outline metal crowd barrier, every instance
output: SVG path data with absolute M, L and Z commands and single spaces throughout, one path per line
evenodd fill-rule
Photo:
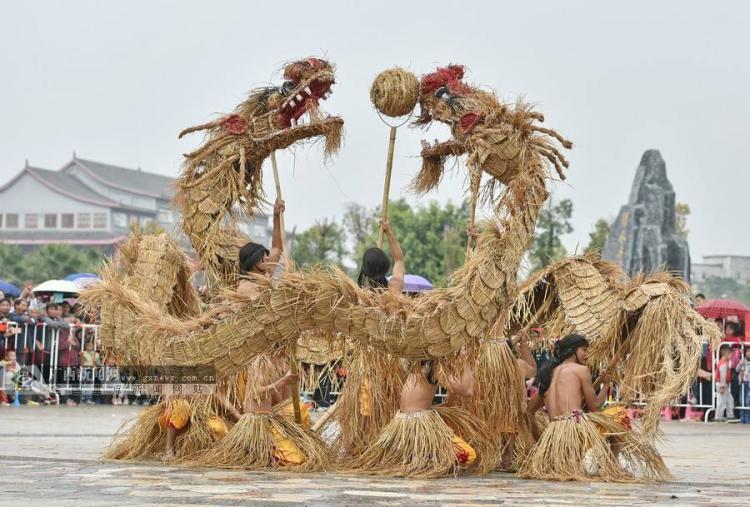
M 750 343 L 742 342 L 722 342 L 719 347 L 712 351 L 713 359 L 711 373 L 712 395 L 712 406 L 706 410 L 705 420 L 707 421 L 710 413 L 716 411 L 718 393 L 716 387 L 717 366 L 719 361 L 719 353 L 721 346 L 728 345 L 732 348 L 733 354 L 730 362 L 732 383 L 730 385 L 730 391 L 734 385 L 738 385 L 737 391 L 739 395 L 735 400 L 734 409 L 736 417 L 745 410 L 750 410 L 750 404 L 745 405 L 746 393 L 750 388 L 750 382 L 746 385 L 740 382 L 737 366 L 745 357 L 745 352 L 746 348 L 750 348 Z

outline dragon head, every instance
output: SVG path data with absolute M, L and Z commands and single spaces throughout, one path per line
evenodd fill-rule
M 284 82 L 278 90 L 279 97 L 276 102 L 281 104 L 277 111 L 279 125 L 283 128 L 288 128 L 298 123 L 304 114 L 309 114 L 311 122 L 315 118 L 320 100 L 326 100 L 332 93 L 331 87 L 335 82 L 333 65 L 324 60 L 316 58 L 310 58 L 294 62 L 284 67 Z
M 257 207 L 263 204 L 262 167 L 265 160 L 276 150 L 284 149 L 300 142 L 324 138 L 326 156 L 333 154 L 340 145 L 343 129 L 343 120 L 339 117 L 323 115 L 318 104 L 329 97 L 335 80 L 333 65 L 322 59 L 312 57 L 288 63 L 283 70 L 284 81 L 278 86 L 268 86 L 251 90 L 246 99 L 236 107 L 232 113 L 212 121 L 183 130 L 180 137 L 192 132 L 203 131 L 207 133 L 204 143 L 193 152 L 187 153 L 175 198 L 182 216 L 182 227 L 192 243 L 204 266 L 225 280 L 231 280 L 237 274 L 237 245 L 248 241 L 237 229 L 234 219 L 238 216 L 252 214 Z
M 479 89 L 463 82 L 464 68 L 459 65 L 450 65 L 423 76 L 420 81 L 420 114 L 413 123 L 424 127 L 436 121 L 446 124 L 450 127 L 452 136 L 450 140 L 433 144 L 423 141 L 422 157 L 423 163 L 422 170 L 413 184 L 418 192 L 428 191 L 438 184 L 443 172 L 444 161 L 447 157 L 468 154 L 468 164 L 490 175 L 494 181 L 507 184 L 522 171 L 530 167 L 538 169 L 540 164 L 529 164 L 530 158 L 538 155 L 555 167 L 560 177 L 565 178 L 561 169 L 569 164 L 555 146 L 555 140 L 567 149 L 573 145 L 553 130 L 540 127 L 536 123 L 543 121 L 543 115 L 533 111 L 529 105 L 520 102 L 513 106 L 500 102 L 494 93 Z

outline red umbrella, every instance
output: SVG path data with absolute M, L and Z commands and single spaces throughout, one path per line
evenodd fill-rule
M 704 301 L 701 305 L 696 308 L 697 312 L 706 318 L 719 319 L 723 319 L 733 315 L 744 319 L 745 315 L 750 312 L 750 308 L 741 302 L 730 299 L 713 299 Z

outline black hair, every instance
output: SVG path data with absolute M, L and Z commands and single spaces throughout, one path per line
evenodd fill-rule
M 9 297 L 5 297 L 5 298 L 0 299 L 0 303 L 5 302 L 9 303 L 7 304 L 12 304 L 12 302 L 10 298 Z
M 722 344 L 720 347 L 719 351 L 719 355 L 723 354 L 726 351 L 731 351 L 732 349 L 731 345 L 727 344 Z
M 27 302 L 23 299 L 19 298 L 13 301 L 13 306 L 16 307 L 20 305 L 22 303 Z
M 48 310 L 58 308 L 61 306 L 59 304 L 54 302 L 46 303 L 45 310 Z
M 696 294 L 695 295 L 695 299 L 700 298 L 706 299 L 706 296 L 702 293 L 698 293 Z
M 724 331 L 726 332 L 727 329 L 731 328 L 735 336 L 739 335 L 739 327 L 736 323 L 732 322 L 726 322 L 725 324 Z
M 587 347 L 589 344 L 588 340 L 582 335 L 576 334 L 570 334 L 559 340 L 555 343 L 553 355 L 553 359 L 545 363 L 539 370 L 537 377 L 537 381 L 540 396 L 543 396 L 550 387 L 553 373 L 555 368 L 568 358 L 576 353 L 577 349 L 581 347 Z
M 389 285 L 386 275 L 391 265 L 389 258 L 381 248 L 370 248 L 364 252 L 360 271 L 358 275 L 357 282 L 360 287 L 367 288 L 385 288 Z
M 251 242 L 249 242 L 240 249 L 239 256 L 240 269 L 242 273 L 248 273 L 262 260 L 264 255 L 268 255 L 269 251 L 263 245 Z

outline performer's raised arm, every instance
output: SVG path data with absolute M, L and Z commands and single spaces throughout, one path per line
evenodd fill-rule
M 283 252 L 283 247 L 285 231 L 281 230 L 281 215 L 285 210 L 285 202 L 277 200 L 274 205 L 273 226 L 273 233 L 271 249 L 268 255 L 268 261 L 274 263 L 279 262 L 280 259 Z
M 391 277 L 388 283 L 388 288 L 391 294 L 395 296 L 399 296 L 403 289 L 404 285 L 405 269 L 404 256 L 401 248 L 393 233 L 390 223 L 387 219 L 380 222 L 387 237 L 393 258 L 394 263 Z

